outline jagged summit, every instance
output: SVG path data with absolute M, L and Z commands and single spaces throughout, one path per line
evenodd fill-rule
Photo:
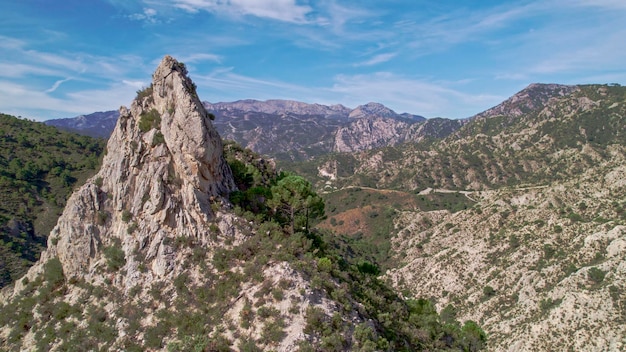
M 107 146 L 107 152 L 100 171 L 68 200 L 66 208 L 49 237 L 48 249 L 42 256 L 42 262 L 57 256 L 67 277 L 89 277 L 102 260 L 98 253 L 113 242 L 120 242 L 124 252 L 142 251 L 152 270 L 142 274 L 136 269 L 141 263 L 133 260 L 134 256 L 128 254 L 127 272 L 121 285 L 128 288 L 142 280 L 165 275 L 177 265 L 171 249 L 166 243 L 177 237 L 191 237 L 203 243 L 208 243 L 209 222 L 217 217 L 211 205 L 219 202 L 235 187 L 231 171 L 224 158 L 221 138 L 211 123 L 209 115 L 198 98 L 194 83 L 188 78 L 185 65 L 166 55 L 154 72 L 152 85 L 139 92 L 129 108 L 121 106 L 119 119 Z
M 366 104 L 359 106 L 350 112 L 349 117 L 352 118 L 361 118 L 370 116 L 385 117 L 392 117 L 398 115 L 392 110 L 379 103 L 370 102 Z

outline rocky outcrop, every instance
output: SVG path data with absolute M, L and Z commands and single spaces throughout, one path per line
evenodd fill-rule
M 100 263 L 102 250 L 119 240 L 125 253 L 141 251 L 152 264 L 152 275 L 162 276 L 173 270 L 175 263 L 169 243 L 180 237 L 190 237 L 206 245 L 210 240 L 209 222 L 215 219 L 224 197 L 235 188 L 231 172 L 224 158 L 221 138 L 211 123 L 209 115 L 195 93 L 195 84 L 188 78 L 185 66 L 166 55 L 155 72 L 151 86 L 138 94 L 130 108 L 120 107 L 120 117 L 107 145 L 108 154 L 104 157 L 102 170 L 69 198 L 65 210 L 49 237 L 48 249 L 42 256 L 42 262 L 54 257 L 60 258 L 66 276 L 90 279 Z M 126 277 L 127 285 L 135 284 L 141 275 L 130 264 Z
M 454 120 L 438 118 L 426 120 L 422 122 L 417 123 L 412 119 L 395 119 L 383 117 L 372 116 L 358 117 L 337 129 L 334 135 L 334 140 L 332 148 L 332 152 L 353 152 L 369 150 L 389 146 L 395 146 L 407 142 L 416 143 L 421 141 L 426 138 L 431 138 L 435 139 L 444 138 L 460 128 L 464 124 L 465 120 Z M 384 115 L 384 111 L 379 113 Z

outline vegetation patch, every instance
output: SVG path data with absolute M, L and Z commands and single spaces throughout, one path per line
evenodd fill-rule
M 55 225 L 67 199 L 76 185 L 80 184 L 93 175 L 100 164 L 104 149 L 105 141 L 72 133 L 63 132 L 54 127 L 0 113 L 0 200 L 0 268 L 0 289 L 21 277 L 38 257 L 40 252 L 45 248 L 47 236 Z
M 140 130 L 145 133 L 154 128 L 160 129 L 161 117 L 160 113 L 156 109 L 152 108 L 149 112 L 143 112 L 140 116 L 138 126 Z

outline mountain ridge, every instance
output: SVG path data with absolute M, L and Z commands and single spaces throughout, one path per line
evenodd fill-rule
M 224 138 L 236 141 L 244 146 L 262 154 L 285 160 L 304 160 L 316 155 L 337 151 L 364 150 L 398 143 L 408 138 L 423 138 L 422 134 L 430 129 L 421 129 L 415 126 L 424 123 L 431 123 L 421 116 L 406 113 L 398 114 L 379 103 L 370 103 L 351 109 L 339 104 L 330 106 L 286 100 L 273 100 L 261 101 L 249 99 L 226 103 L 214 103 L 202 102 L 206 109 L 216 117 L 214 124 Z M 89 135 L 107 135 L 116 112 L 105 112 L 58 120 L 49 120 L 45 123 L 74 131 L 78 130 Z M 410 127 L 413 132 L 403 132 L 403 137 L 396 137 L 386 129 L 390 128 L 398 132 Z M 357 137 L 352 140 L 345 140 L 341 138 L 346 132 Z M 368 134 L 373 128 L 379 136 L 371 139 Z M 369 127 L 363 129 L 365 123 Z M 451 129 L 453 124 L 448 124 Z

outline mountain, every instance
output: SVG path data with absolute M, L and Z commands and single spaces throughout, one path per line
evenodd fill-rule
M 624 197 L 626 170 L 626 87 L 615 85 L 575 85 L 533 84 L 499 105 L 471 118 L 459 129 L 441 140 L 404 144 L 369 151 L 322 156 L 307 163 L 290 165 L 297 171 L 308 175 L 324 193 L 329 208 L 327 220 L 319 226 L 351 235 L 350 246 L 366 249 L 369 258 L 388 269 L 384 275 L 401 292 L 408 297 L 430 295 L 436 299 L 438 309 L 457 313 L 460 318 L 478 321 L 490 337 L 487 349 L 496 351 L 579 350 L 618 351 L 625 349 L 626 313 L 626 276 L 623 269 L 626 262 L 626 204 Z
M 96 172 L 105 146 L 104 141 L 72 133 L 63 132 L 53 127 L 0 113 L 0 289 L 23 276 L 27 269 L 38 259 L 40 252 L 44 249 L 47 236 L 52 229 L 74 187 L 81 184 Z
M 68 131 L 76 132 L 96 138 L 108 138 L 113 130 L 119 117 L 119 111 L 107 111 L 105 112 L 96 112 L 91 114 L 78 116 L 79 117 L 56 119 L 45 121 L 46 124 Z
M 214 124 L 219 133 L 226 139 L 235 141 L 259 153 L 283 160 L 305 160 L 315 156 L 333 152 L 359 151 L 432 137 L 429 128 L 422 125 L 430 122 L 423 117 L 406 113 L 398 114 L 381 104 L 371 103 L 352 109 L 339 105 L 328 106 L 285 100 L 258 101 L 254 100 L 242 100 L 228 103 L 203 103 L 208 112 L 216 116 Z M 80 131 L 89 135 L 109 135 L 118 112 L 111 111 L 72 118 L 56 120 L 49 120 L 45 123 L 66 129 Z M 444 130 L 450 132 L 459 128 L 462 122 L 450 122 Z M 429 123 L 437 125 L 440 119 Z
M 166 55 L 154 73 L 152 85 L 139 92 L 129 108 L 121 107 L 119 120 L 108 142 L 101 169 L 71 195 L 38 262 L 14 286 L 3 289 L 0 296 L 0 350 L 204 350 L 219 351 L 242 350 L 407 351 L 420 349 L 476 351 L 483 347 L 487 336 L 475 322 L 459 323 L 453 315 L 440 316 L 429 299 L 403 299 L 378 278 L 378 266 L 358 258 L 356 251 L 343 251 L 338 237 L 313 227 L 323 216 L 324 204 L 306 179 L 293 174 L 276 174 L 273 163 L 231 142 L 225 145 L 211 122 L 213 116 L 202 106 L 184 65 Z

